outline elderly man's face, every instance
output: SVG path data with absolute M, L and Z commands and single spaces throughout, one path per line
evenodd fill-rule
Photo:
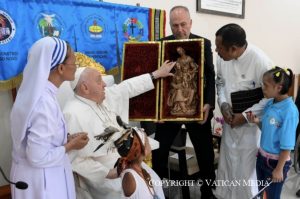
M 105 89 L 106 85 L 101 76 L 100 72 L 95 69 L 91 69 L 87 72 L 89 72 L 88 77 L 89 77 L 86 83 L 88 90 L 90 100 L 92 100 L 100 104 L 102 103 L 105 98 Z
M 190 34 L 190 32 L 192 25 L 192 21 L 190 18 L 189 14 L 186 10 L 179 8 L 174 10 L 170 13 L 170 25 L 172 32 L 176 39 L 188 39 Z

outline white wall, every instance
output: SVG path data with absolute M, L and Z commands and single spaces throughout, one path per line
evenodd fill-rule
M 186 5 L 190 10 L 193 21 L 193 25 L 192 32 L 208 38 L 212 41 L 214 51 L 214 35 L 217 29 L 228 23 L 238 23 L 246 30 L 248 41 L 255 44 L 264 50 L 274 62 L 276 64 L 282 67 L 288 67 L 292 69 L 297 73 L 300 73 L 300 20 L 300 0 L 246 0 L 245 19 L 233 18 L 208 14 L 196 13 L 196 0 L 125 0 L 109 0 L 105 2 L 119 3 L 122 4 L 125 2 L 130 5 L 135 5 L 139 2 L 143 7 L 147 7 L 165 9 L 168 13 L 170 8 L 176 5 Z M 9 112 L 12 105 L 11 92 L 0 92 L 0 165 L 4 167 L 5 171 L 8 175 L 10 166 L 11 143 L 9 127 Z M 6 184 L 0 176 L 0 186 Z M 167 24 L 167 34 L 171 33 L 169 26 Z
M 178 5 L 183 5 L 189 8 L 193 21 L 192 32 L 205 37 L 211 40 L 213 45 L 212 46 L 214 51 L 214 46 L 215 32 L 222 26 L 228 23 L 236 23 L 242 26 L 246 31 L 248 42 L 255 44 L 265 51 L 275 64 L 282 67 L 289 67 L 296 73 L 300 73 L 300 11 L 300 0 L 246 0 L 245 9 L 245 18 L 243 19 L 200 13 L 196 13 L 196 0 L 139 0 L 127 0 L 126 3 L 130 5 L 135 5 L 139 2 L 141 6 L 146 7 L 165 9 L 167 12 L 167 17 L 169 17 L 168 13 L 171 7 Z M 105 2 L 124 4 L 124 0 L 108 0 Z M 171 33 L 169 26 L 167 28 L 167 34 Z M 167 25 L 169 22 L 167 19 Z

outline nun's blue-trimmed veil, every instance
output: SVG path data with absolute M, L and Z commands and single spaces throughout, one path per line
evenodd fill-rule
M 67 52 L 67 46 L 66 42 L 60 39 L 53 37 L 44 37 L 34 43 L 30 49 L 28 54 L 27 63 L 23 72 L 23 79 L 20 87 L 18 91 L 16 99 L 12 109 L 11 116 L 11 131 L 13 143 L 16 148 L 20 147 L 22 142 L 24 139 L 29 124 L 28 123 L 29 118 L 35 105 L 41 96 L 47 84 L 50 71 L 65 60 Z

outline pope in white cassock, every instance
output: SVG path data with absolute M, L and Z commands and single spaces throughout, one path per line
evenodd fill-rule
M 226 123 L 224 124 L 220 152 L 220 157 L 217 174 L 217 182 L 229 182 L 226 184 L 216 183 L 216 196 L 220 199 L 248 199 L 257 193 L 258 189 L 255 185 L 256 181 L 256 157 L 260 135 L 260 131 L 257 126 L 246 122 L 244 113 L 250 110 L 259 116 L 266 101 L 265 98 L 258 103 L 250 106 L 246 110 L 239 113 L 233 113 L 232 108 L 232 100 L 231 96 L 232 92 L 245 91 L 249 92 L 262 86 L 262 76 L 272 65 L 271 61 L 261 50 L 254 46 L 247 43 L 245 31 L 239 26 L 235 24 L 229 24 L 224 26 L 216 32 L 216 51 L 219 55 L 217 58 L 217 85 L 218 103 Z M 250 96 L 246 94 L 242 103 L 244 105 Z M 249 184 L 252 180 L 253 184 Z
M 117 172 L 114 165 L 119 157 L 118 153 L 109 149 L 109 145 L 105 145 L 99 150 L 94 152 L 100 142 L 93 137 L 103 133 L 105 128 L 109 126 L 120 128 L 116 120 L 118 114 L 124 122 L 128 123 L 129 98 L 133 97 L 148 91 L 154 88 L 152 76 L 155 79 L 172 75 L 170 71 L 173 67 L 175 63 L 171 62 L 165 62 L 160 68 L 152 73 L 152 75 L 148 74 L 141 75 L 124 81 L 119 84 L 109 87 L 103 82 L 101 74 L 95 69 L 91 68 L 78 68 L 75 76 L 75 80 L 70 84 L 75 93 L 74 98 L 67 102 L 63 110 L 64 115 L 68 128 L 69 132 L 80 129 L 88 133 L 90 140 L 86 147 L 74 153 L 69 153 L 74 174 L 76 186 L 77 199 L 89 199 L 104 198 L 111 199 L 124 197 L 122 192 L 121 183 L 121 179 L 117 176 Z M 155 172 L 144 164 L 144 168 L 149 172 L 153 179 L 159 179 Z M 163 193 L 159 193 L 159 197 L 164 198 Z

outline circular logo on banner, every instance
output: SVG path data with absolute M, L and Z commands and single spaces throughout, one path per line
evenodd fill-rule
M 128 39 L 130 41 L 140 41 L 140 40 L 144 34 L 144 30 L 143 25 L 137 18 L 127 18 L 123 25 L 123 29 L 124 37 Z
M 63 21 L 59 16 L 58 14 L 54 13 L 40 13 L 40 14 L 37 21 L 38 23 L 38 28 L 42 37 L 51 36 L 59 37 L 62 35 L 64 28 Z
M 105 30 L 106 30 L 105 26 L 104 21 L 100 16 L 96 15 L 90 15 L 90 16 L 86 18 L 82 26 L 82 31 L 87 39 L 88 37 L 94 41 L 101 41 L 105 34 Z
M 15 24 L 11 17 L 5 12 L 1 10 L 0 11 L 0 44 L 5 44 L 11 41 L 13 38 L 15 34 L 16 30 Z

